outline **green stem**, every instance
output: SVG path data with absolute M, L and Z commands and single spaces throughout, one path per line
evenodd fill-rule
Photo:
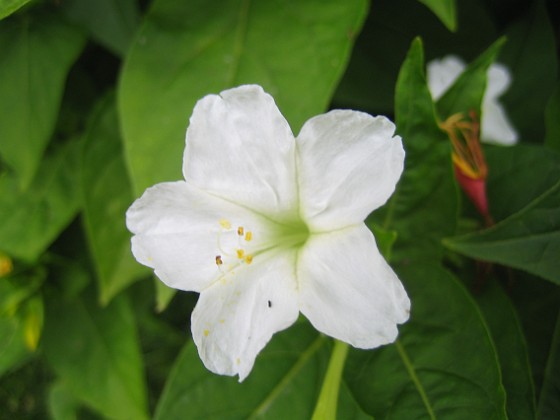
M 337 407 L 341 378 L 345 363 L 346 358 L 348 351 L 348 344 L 335 340 L 334 346 L 318 400 L 313 415 L 312 420 L 336 420 Z

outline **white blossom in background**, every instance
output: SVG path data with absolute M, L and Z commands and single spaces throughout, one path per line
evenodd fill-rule
M 385 203 L 392 193 L 403 169 L 404 153 L 400 137 L 394 135 L 395 127 L 388 119 L 354 111 L 337 110 L 309 119 L 296 139 L 271 96 L 255 85 L 247 85 L 204 97 L 195 106 L 187 132 L 183 164 L 184 181 L 160 183 L 147 190 L 127 211 L 127 226 L 133 234 L 132 251 L 138 262 L 153 268 L 157 276 L 171 288 L 201 293 L 191 319 L 192 335 L 202 361 L 208 369 L 218 374 L 239 375 L 240 382 L 250 373 L 257 355 L 275 333 L 292 325 L 301 311 L 320 332 L 360 348 L 372 348 L 395 341 L 398 333 L 396 326 L 409 318 L 410 302 L 400 281 L 378 251 L 374 237 L 363 221 L 368 214 Z
M 517 143 L 518 135 L 508 118 L 504 108 L 499 101 L 499 97 L 506 92 L 511 82 L 511 76 L 506 66 L 495 62 L 489 68 L 487 74 L 487 85 L 482 104 L 481 129 L 481 140 L 488 142 L 505 145 L 511 145 Z M 428 85 L 434 100 L 438 100 L 451 86 L 467 66 L 460 58 L 451 55 L 443 58 L 434 60 L 428 63 L 427 68 Z

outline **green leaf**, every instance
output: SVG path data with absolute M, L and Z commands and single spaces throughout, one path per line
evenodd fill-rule
M 480 118 L 481 112 L 481 106 L 487 82 L 487 73 L 488 69 L 495 59 L 506 39 L 502 38 L 492 44 L 488 49 L 469 65 L 461 74 L 454 83 L 437 102 L 437 107 L 439 115 L 445 120 L 450 116 L 457 113 L 467 113 L 473 109 Z
M 177 292 L 177 289 L 173 289 L 166 285 L 160 280 L 156 277 L 154 277 L 154 281 L 156 290 L 156 309 L 159 313 L 165 310 Z
M 29 2 L 31 0 L 0 0 L 0 20 L 8 16 L 16 11 Z
M 39 16 L 25 16 L 0 22 L 0 43 L 3 47 L 0 51 L 0 97 L 11 99 L 0 101 L 0 157 L 20 178 L 19 185 L 24 189 L 28 187 L 35 175 L 41 162 L 45 150 L 54 129 L 68 71 L 78 56 L 84 44 L 84 38 L 74 27 L 70 26 L 54 16 L 43 14 Z
M 4 314 L 0 316 L 0 336 L 3 340 L 0 340 L 0 377 L 9 371 L 15 368 L 31 356 L 31 352 L 27 347 L 25 343 L 25 326 L 23 318 L 17 314 L 10 316 Z
M 439 128 L 436 122 L 434 107 L 427 86 L 423 68 L 424 64 L 421 40 L 416 39 L 413 43 L 399 75 L 396 93 L 396 119 L 397 133 L 402 137 L 406 155 L 404 172 L 395 192 L 386 206 L 372 214 L 371 221 L 377 223 L 382 229 L 397 230 L 398 237 L 393 249 L 393 261 L 397 264 L 415 259 L 440 258 L 442 253 L 440 238 L 448 235 L 455 231 L 457 208 L 457 193 L 452 171 L 449 142 L 446 136 Z
M 82 184 L 84 208 L 84 221 L 88 240 L 96 268 L 101 303 L 105 305 L 119 292 L 140 276 L 147 273 L 146 269 L 133 258 L 130 248 L 130 234 L 126 228 L 125 221 L 126 210 L 133 200 L 130 184 L 124 162 L 117 114 L 113 95 L 105 98 L 94 113 L 86 131 L 83 157 Z
M 437 265 L 416 263 L 398 271 L 412 302 L 411 319 L 400 328 L 400 334 L 397 343 L 371 351 L 352 350 L 349 354 L 345 376 L 346 382 L 361 407 L 375 418 L 408 419 L 424 418 L 433 419 L 505 419 L 505 393 L 500 381 L 500 371 L 495 351 L 483 320 L 475 303 L 454 277 Z
M 0 249 L 13 257 L 28 261 L 35 261 L 57 237 L 75 216 L 81 203 L 79 195 L 78 184 L 79 159 L 82 145 L 80 141 L 72 140 L 47 154 L 42 162 L 38 172 L 28 190 L 24 192 L 20 190 L 18 180 L 9 174 L 3 174 L 0 178 L 0 231 Z
M 499 357 L 503 382 L 507 395 L 506 407 L 509 420 L 522 420 L 535 418 L 535 392 L 532 379 L 526 342 L 515 309 L 510 300 L 498 285 L 495 279 L 490 279 L 489 283 L 485 286 L 483 291 L 475 297 L 488 326 Z
M 558 82 L 551 96 L 546 108 L 545 113 L 546 134 L 545 139 L 545 143 L 547 146 L 560 152 L 560 120 L 558 117 L 560 114 L 560 82 Z
M 259 356 L 249 377 L 241 384 L 234 378 L 219 376 L 206 370 L 199 359 L 196 348 L 192 343 L 188 343 L 178 358 L 161 397 L 156 410 L 155 419 L 171 420 L 184 418 L 187 412 L 190 418 L 222 418 L 226 416 L 231 419 L 273 418 L 310 419 L 319 392 L 322 378 L 329 354 L 326 338 L 316 335 L 308 323 L 298 323 L 286 331 L 276 334 Z
M 147 187 L 161 181 L 176 180 L 181 177 L 181 162 L 184 146 L 185 130 L 195 102 L 205 95 L 243 84 L 257 83 L 275 97 L 276 102 L 296 133 L 306 119 L 325 111 L 338 81 L 346 66 L 353 40 L 365 16 L 367 5 L 366 0 L 353 0 L 342 2 L 334 0 L 319 0 L 262 2 L 247 0 L 238 0 L 174 2 L 155 0 L 127 57 L 119 85 L 119 102 L 127 158 L 135 193 L 139 194 Z
M 484 151 L 489 169 L 489 174 L 487 182 L 488 199 L 491 213 L 496 221 L 502 220 L 521 210 L 553 186 L 560 178 L 560 154 L 552 152 L 547 148 L 522 144 L 510 147 L 486 146 Z
M 74 420 L 78 419 L 77 412 L 80 406 L 80 402 L 64 382 L 57 382 L 52 385 L 49 391 L 48 400 L 49 412 L 53 420 Z
M 84 0 L 65 0 L 61 5 L 61 10 L 71 21 L 81 25 L 87 30 L 96 41 L 107 48 L 118 56 L 124 56 L 126 53 L 139 23 L 139 12 L 136 0 L 98 0 L 94 1 Z
M 457 28 L 457 19 L 456 0 L 418 0 L 427 6 L 441 21 L 450 31 L 455 32 Z
M 54 295 L 46 303 L 46 318 L 43 343 L 46 357 L 62 383 L 70 389 L 84 403 L 110 418 L 122 418 L 147 419 L 146 392 L 142 361 L 133 313 L 125 295 L 118 296 L 105 308 L 99 307 L 91 296 L 69 302 Z
M 519 212 L 490 228 L 483 231 L 444 240 L 445 245 L 455 251 L 475 259 L 492 262 L 520 269 L 547 279 L 560 285 L 560 180 L 545 193 Z
M 550 351 L 546 368 L 542 391 L 538 406 L 537 419 L 551 419 L 560 417 L 560 312 L 559 310 L 556 326 L 552 340 Z
M 557 83 L 558 69 L 557 43 L 554 29 L 547 15 L 546 1 L 539 0 L 532 2 L 530 10 L 520 16 L 506 31 L 507 42 L 500 56 L 500 61 L 504 63 L 510 68 L 513 77 L 511 86 L 500 101 L 507 107 L 508 115 L 512 120 L 516 129 L 520 132 L 520 138 L 526 142 L 540 143 L 544 136 L 544 123 L 543 116 L 546 105 L 553 91 L 552 87 Z

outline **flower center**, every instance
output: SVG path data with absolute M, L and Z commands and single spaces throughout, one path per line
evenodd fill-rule
M 226 219 L 220 219 L 217 236 L 217 254 L 215 258 L 215 265 L 222 271 L 233 273 L 234 269 L 244 265 L 249 265 L 253 263 L 254 259 L 258 258 L 264 254 L 302 246 L 309 236 L 310 232 L 306 224 L 300 220 L 287 223 L 279 223 L 271 222 L 267 226 L 267 230 L 254 232 L 251 226 L 245 225 L 235 225 Z

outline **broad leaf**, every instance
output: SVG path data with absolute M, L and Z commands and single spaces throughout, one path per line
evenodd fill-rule
M 426 83 L 423 67 L 423 51 L 421 42 L 417 38 L 413 43 L 400 72 L 396 95 L 396 119 L 397 133 L 402 137 L 406 154 L 404 172 L 393 196 L 383 209 L 372 214 L 371 219 L 383 229 L 395 230 L 398 236 L 393 251 L 393 260 L 396 264 L 426 257 L 440 258 L 442 251 L 439 239 L 455 231 L 457 208 L 457 194 L 452 172 L 449 141 L 436 122 L 434 107 Z
M 305 120 L 312 116 L 325 111 L 338 80 L 345 68 L 352 43 L 365 16 L 367 4 L 365 0 L 353 0 L 342 2 L 334 0 L 319 0 L 262 2 L 239 0 L 173 2 L 156 0 L 147 14 L 136 41 L 127 57 L 119 89 L 119 104 L 126 147 L 126 154 L 135 192 L 139 194 L 147 187 L 161 181 L 180 179 L 185 130 L 195 102 L 203 96 L 242 84 L 256 83 L 272 94 L 296 134 Z
M 86 0 L 66 0 L 61 4 L 63 13 L 72 21 L 85 27 L 93 38 L 98 42 L 106 47 L 118 56 L 124 56 L 131 42 L 139 21 L 139 14 L 136 0 L 98 0 L 94 1 Z
M 511 147 L 486 146 L 485 151 L 489 172 L 487 183 L 488 198 L 491 213 L 495 221 L 500 221 L 524 208 L 557 183 L 560 178 L 560 154 L 552 152 L 547 148 L 522 144 Z
M 493 278 L 475 298 L 482 312 L 489 329 L 499 357 L 503 382 L 507 395 L 507 412 L 509 420 L 523 420 L 535 418 L 535 392 L 532 379 L 526 342 L 516 313 L 511 301 L 494 279 Z
M 0 97 L 4 98 L 0 103 L 0 157 L 5 164 L 20 177 L 19 186 L 24 188 L 28 187 L 37 171 L 55 126 L 66 77 L 70 67 L 76 59 L 84 44 L 84 38 L 76 29 L 54 16 L 43 14 L 39 16 L 24 16 L 0 22 Z
M 424 4 L 431 9 L 433 13 L 437 16 L 448 29 L 453 32 L 457 30 L 457 17 L 456 0 L 418 0 Z
M 249 377 L 240 385 L 235 378 L 219 376 L 207 371 L 202 364 L 193 343 L 188 343 L 179 357 L 169 378 L 156 410 L 155 419 L 170 420 L 183 419 L 186 413 L 192 418 L 222 418 L 226 416 L 231 419 L 262 418 L 271 418 L 310 419 L 320 390 L 322 378 L 329 354 L 326 338 L 313 334 L 313 329 L 306 323 L 299 323 L 288 330 L 276 335 L 259 356 Z
M 38 172 L 28 190 L 24 192 L 20 190 L 18 180 L 9 174 L 0 177 L 0 230 L 0 249 L 13 257 L 29 261 L 35 261 L 46 249 L 75 216 L 81 203 L 78 187 L 78 166 L 82 145 L 80 141 L 73 140 L 57 148 L 44 157 Z
M 400 334 L 396 343 L 373 351 L 352 350 L 349 356 L 345 377 L 348 385 L 361 407 L 375 418 L 392 419 L 440 418 L 465 419 L 505 419 L 505 393 L 501 383 L 500 372 L 494 348 L 483 320 L 476 305 L 456 279 L 437 265 L 416 263 L 398 271 L 412 302 L 411 319 L 400 328 Z
M 77 299 L 69 302 L 56 296 L 48 300 L 43 344 L 47 359 L 63 384 L 69 388 L 82 402 L 110 418 L 124 418 L 147 419 L 146 393 L 142 362 L 134 317 L 125 294 L 112 300 L 111 304 L 104 308 L 99 307 L 92 298 Z
M 519 212 L 490 228 L 483 231 L 459 237 L 447 239 L 444 242 L 449 248 L 475 259 L 492 262 L 520 269 L 560 284 L 560 180 L 554 186 Z
M 83 166 L 82 171 L 82 184 L 84 207 L 84 222 L 91 251 L 94 258 L 99 286 L 101 304 L 106 304 L 120 291 L 147 271 L 144 267 L 135 261 L 130 250 L 130 235 L 125 224 L 125 212 L 133 200 L 131 189 L 122 153 L 122 148 L 117 115 L 113 96 L 109 96 L 101 103 L 91 119 L 85 137 Z

